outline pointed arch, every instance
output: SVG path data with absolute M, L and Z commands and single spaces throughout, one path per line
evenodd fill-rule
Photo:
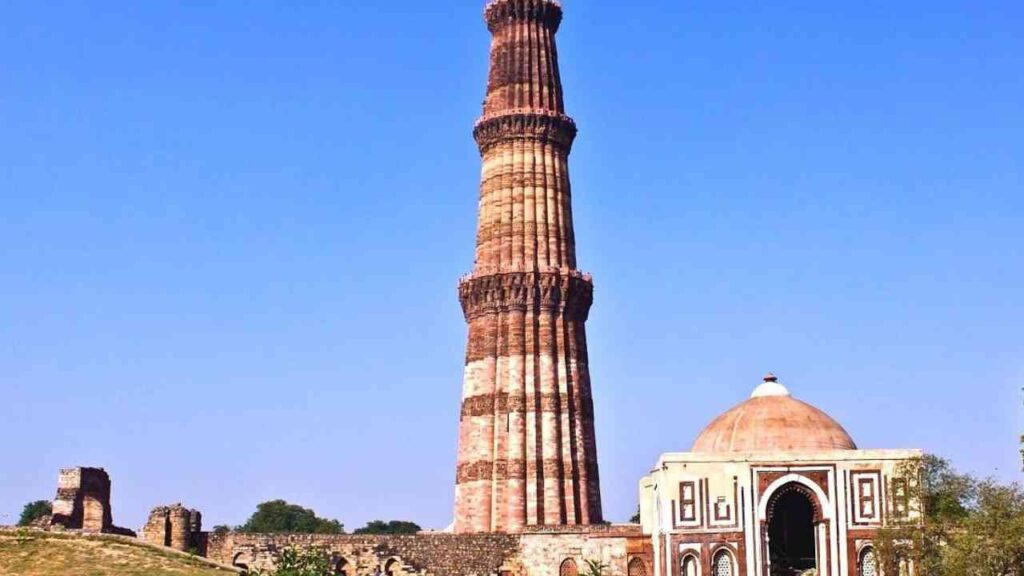
M 873 546 L 868 545 L 862 548 L 858 556 L 858 576 L 878 576 L 879 572 L 876 552 Z
M 819 485 L 804 476 L 797 474 L 789 474 L 772 482 L 763 492 L 758 509 L 760 518 L 765 519 L 769 517 L 770 504 L 775 500 L 774 496 L 785 486 L 787 490 L 798 489 L 809 491 L 803 493 L 814 495 L 811 499 L 815 505 L 819 520 L 832 520 L 833 516 L 829 498 Z
M 737 572 L 734 558 L 732 553 L 729 549 L 723 548 L 714 554 L 712 562 L 712 576 L 735 576 Z
M 690 552 L 683 555 L 680 562 L 680 576 L 701 576 L 701 567 L 700 558 L 694 552 Z

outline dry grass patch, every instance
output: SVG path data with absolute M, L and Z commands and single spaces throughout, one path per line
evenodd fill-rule
M 99 536 L 82 536 L 61 534 L 0 532 L 0 574 L 7 576 L 228 576 L 235 572 L 210 566 L 199 560 L 123 540 Z

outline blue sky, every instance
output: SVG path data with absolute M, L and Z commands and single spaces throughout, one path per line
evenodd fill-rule
M 241 523 L 263 499 L 286 498 L 357 528 L 371 518 L 402 518 L 440 529 L 450 520 L 465 328 L 456 297 L 456 279 L 472 266 L 479 159 L 470 133 L 484 93 L 488 43 L 479 0 L 359 2 L 14 2 L 0 7 L 0 438 L 0 524 L 13 522 L 25 501 L 52 497 L 60 466 L 103 465 L 113 474 L 115 521 L 138 528 L 151 506 L 180 501 L 203 510 L 208 524 Z M 1017 480 L 1024 380 L 1024 175 L 1024 5 L 1017 1 L 799 2 L 752 3 L 654 0 L 624 8 L 620 1 L 568 1 L 560 43 L 567 106 L 582 130 L 571 160 L 580 266 L 594 273 L 597 293 L 589 330 L 605 507 L 610 520 L 626 520 L 636 507 L 636 482 L 663 451 L 684 451 L 707 421 L 748 395 L 766 371 L 774 371 L 800 397 L 835 415 L 863 447 L 918 447 L 950 457 L 963 469 Z

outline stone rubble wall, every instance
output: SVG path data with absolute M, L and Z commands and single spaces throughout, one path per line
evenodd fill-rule
M 515 557 L 518 549 L 518 537 L 498 534 L 474 535 L 429 534 L 393 536 L 335 535 L 284 535 L 227 533 L 207 535 L 206 549 L 207 557 L 220 563 L 262 570 L 273 570 L 282 551 L 292 548 L 321 550 L 329 554 L 335 567 L 343 567 L 348 576 L 370 576 L 375 574 L 449 576 L 488 576 L 508 571 L 506 564 Z
M 520 536 L 519 559 L 525 576 L 559 576 L 563 563 L 570 561 L 575 564 L 578 573 L 586 573 L 588 560 L 605 565 L 605 576 L 627 576 L 629 563 L 639 558 L 642 563 L 649 564 L 647 551 L 649 539 L 644 537 L 638 525 L 599 525 L 582 528 L 567 526 L 535 527 Z
M 574 561 L 579 573 L 585 572 L 588 559 L 605 564 L 607 576 L 627 576 L 629 563 L 639 558 L 649 564 L 649 554 L 645 552 L 645 541 L 638 526 L 594 526 L 535 529 L 523 534 L 424 534 L 403 536 L 320 535 L 265 535 L 236 533 L 208 534 L 205 549 L 208 557 L 219 563 L 263 570 L 273 570 L 281 552 L 289 548 L 322 550 L 329 555 L 336 570 L 349 576 L 372 576 L 378 574 L 400 576 L 559 576 L 562 564 L 568 560 Z

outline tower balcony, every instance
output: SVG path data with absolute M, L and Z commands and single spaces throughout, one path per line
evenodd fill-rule
M 567 115 L 546 110 L 527 108 L 515 108 L 483 116 L 475 123 L 474 136 L 482 154 L 501 142 L 519 139 L 533 139 L 553 143 L 563 148 L 566 152 L 570 150 L 577 134 L 577 128 L 574 120 Z

